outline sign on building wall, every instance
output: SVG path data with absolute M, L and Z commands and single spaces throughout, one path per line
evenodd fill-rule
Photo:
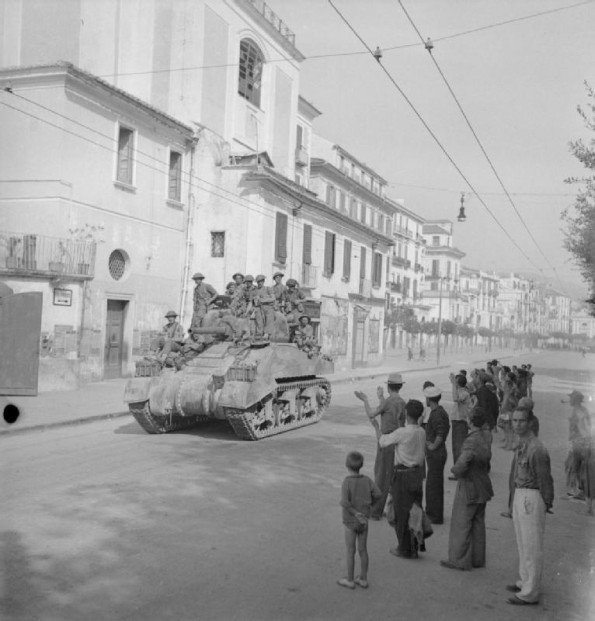
M 332 356 L 344 356 L 347 354 L 348 342 L 348 318 L 349 302 L 345 300 L 333 298 L 323 298 L 322 302 L 320 324 L 320 335 L 322 352 Z
M 53 291 L 53 304 L 60 306 L 72 306 L 72 299 L 73 291 L 70 289 L 63 289 L 55 288 Z

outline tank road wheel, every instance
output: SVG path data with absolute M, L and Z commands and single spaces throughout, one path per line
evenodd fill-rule
M 192 428 L 202 421 L 208 418 L 203 416 L 189 417 L 183 417 L 177 414 L 171 415 L 156 415 L 151 412 L 148 400 L 143 402 L 131 403 L 129 405 L 130 412 L 145 431 L 150 434 L 160 434 Z
M 238 437 L 248 440 L 257 440 L 318 422 L 329 405 L 331 397 L 331 385 L 324 377 L 315 379 L 300 380 L 280 384 L 276 391 L 266 397 L 251 409 L 245 410 L 226 408 L 225 415 Z

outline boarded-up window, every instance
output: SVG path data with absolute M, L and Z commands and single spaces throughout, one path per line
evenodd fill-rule
M 349 281 L 351 274 L 351 262 L 352 246 L 352 242 L 346 239 L 344 242 L 343 267 L 343 276 L 344 280 Z
M 366 278 L 366 247 L 362 246 L 361 245 L 360 258 L 360 278 Z
M 373 286 L 377 287 L 381 287 L 382 273 L 382 255 L 375 251 L 373 261 Z
M 303 263 L 306 265 L 312 265 L 312 226 L 308 224 L 304 224 L 303 239 Z
M 172 200 L 179 201 L 181 200 L 181 189 L 182 155 L 179 153 L 174 151 L 170 151 L 169 171 L 168 182 L 168 198 Z
M 275 249 L 275 260 L 280 263 L 285 263 L 287 258 L 287 235 L 288 215 L 278 212 L 276 213 L 276 226 Z
M 133 181 L 133 130 L 123 127 L 119 127 L 118 146 L 117 177 L 118 181 L 131 185 Z
M 325 234 L 325 243 L 324 266 L 324 275 L 328 277 L 334 273 L 335 265 L 335 246 L 336 234 L 326 231 Z

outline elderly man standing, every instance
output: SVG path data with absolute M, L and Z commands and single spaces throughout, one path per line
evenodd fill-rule
M 203 318 L 204 318 L 207 312 L 209 305 L 214 301 L 218 294 L 216 290 L 209 284 L 204 282 L 204 275 L 201 273 L 196 273 L 192 276 L 195 282 L 195 286 L 193 298 L 193 314 L 191 324 L 191 330 L 201 327 Z
M 517 410 L 512 413 L 512 428 L 519 438 L 519 443 L 515 450 L 512 466 L 511 479 L 514 483 L 513 519 L 519 556 L 519 572 L 520 578 L 514 585 L 510 585 L 505 588 L 516 594 L 507 601 L 513 605 L 536 605 L 539 601 L 543 563 L 543 547 L 546 513 L 550 512 L 553 504 L 554 490 L 548 451 L 534 433 L 532 425 L 533 413 L 529 410 Z
M 382 434 L 389 434 L 404 424 L 406 404 L 399 394 L 404 382 L 400 373 L 390 373 L 387 380 L 388 397 L 382 400 L 376 409 L 371 408 L 368 397 L 364 392 L 356 391 L 355 396 L 363 401 L 367 416 L 373 421 L 380 416 L 380 430 Z M 375 482 L 382 495 L 371 508 L 370 518 L 376 520 L 381 519 L 391 485 L 394 467 L 394 445 L 391 444 L 383 448 L 378 444 L 374 469 Z
M 418 558 L 417 548 L 409 529 L 409 517 L 412 506 L 416 503 L 421 507 L 423 496 L 423 484 L 425 453 L 426 435 L 424 429 L 418 424 L 424 410 L 423 404 L 417 400 L 409 400 L 406 405 L 406 425 L 388 434 L 382 434 L 380 426 L 374 417 L 371 422 L 375 429 L 379 445 L 382 448 L 394 445 L 395 455 L 394 470 L 391 491 L 394 503 L 396 520 L 395 529 L 398 541 L 398 547 L 390 550 L 391 554 L 402 558 L 411 559 Z

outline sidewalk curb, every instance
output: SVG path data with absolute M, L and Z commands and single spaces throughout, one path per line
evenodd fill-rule
M 37 431 L 45 431 L 51 429 L 85 424 L 105 420 L 120 418 L 127 416 L 133 416 L 127 411 L 99 414 L 90 416 L 59 421 L 38 424 L 21 428 L 17 428 L 13 424 L 4 429 L 0 429 L 0 437 L 4 436 L 20 434 Z M 375 367 L 358 369 L 353 375 L 341 377 L 333 380 L 331 376 L 326 378 L 330 380 L 332 385 L 337 385 L 351 383 L 358 381 L 367 380 L 386 375 L 388 371 L 387 365 Z M 425 370 L 432 371 L 440 369 L 452 368 L 452 364 L 442 364 L 438 366 L 430 362 L 428 366 L 414 366 L 403 370 L 404 373 Z M 503 359 L 513 357 L 517 354 L 507 354 L 499 357 Z

